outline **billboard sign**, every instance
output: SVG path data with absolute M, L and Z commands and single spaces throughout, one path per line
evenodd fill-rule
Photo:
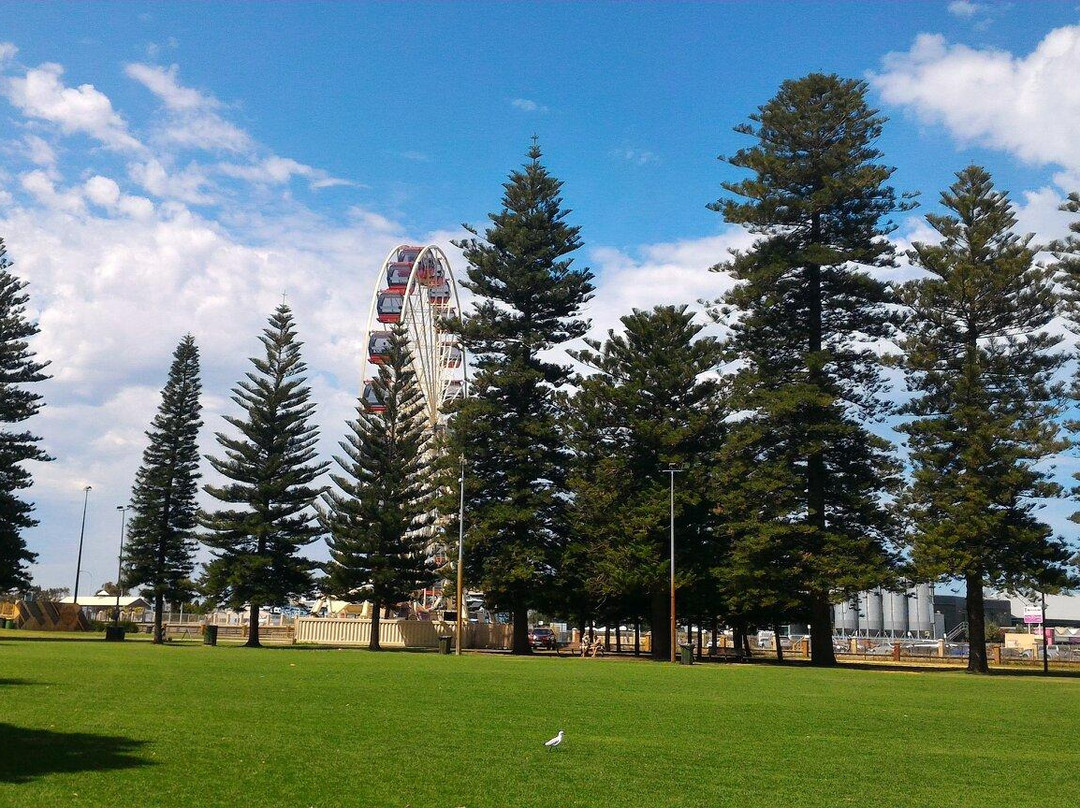
M 1042 624 L 1042 614 L 1040 606 L 1029 606 L 1024 608 L 1024 624 Z

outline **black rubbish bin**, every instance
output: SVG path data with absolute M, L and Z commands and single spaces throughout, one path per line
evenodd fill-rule
M 448 655 L 451 653 L 452 637 L 448 635 L 438 637 L 438 644 L 439 654 Z
M 692 665 L 694 661 L 693 645 L 689 644 L 680 644 L 680 664 L 687 665 Z
M 107 625 L 105 628 L 105 641 L 110 642 L 114 642 L 123 641 L 125 638 L 125 631 L 124 627 L 117 625 Z
M 218 634 L 218 625 L 204 625 L 203 630 L 203 642 L 205 645 L 216 646 Z

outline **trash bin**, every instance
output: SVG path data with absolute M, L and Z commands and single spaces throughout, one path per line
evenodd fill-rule
M 114 642 L 123 641 L 125 638 L 125 632 L 124 627 L 117 625 L 107 625 L 105 628 L 105 641 L 110 642 Z
M 692 665 L 694 661 L 693 645 L 689 644 L 680 644 L 680 664 L 687 665 Z
M 8 619 L 4 621 L 4 628 L 9 629 L 15 629 L 15 621 Z
M 216 646 L 218 634 L 218 625 L 204 625 L 203 630 L 203 642 L 205 645 Z
M 448 655 L 451 653 L 452 637 L 448 635 L 443 635 L 438 637 L 438 642 L 439 654 Z

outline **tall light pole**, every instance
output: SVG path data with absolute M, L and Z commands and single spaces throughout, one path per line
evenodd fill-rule
M 674 498 L 674 484 L 675 474 L 680 473 L 684 470 L 672 468 L 663 471 L 669 475 L 670 483 L 670 638 L 670 661 L 675 663 L 677 656 L 676 594 L 675 575 L 675 521 Z
M 459 532 L 457 570 L 456 603 L 457 610 L 456 619 L 456 643 L 455 654 L 460 656 L 462 652 L 463 630 L 463 597 L 464 593 L 463 589 L 464 521 L 465 491 L 465 459 L 463 455 L 461 458 L 459 484 L 460 490 L 459 513 Z
M 1043 655 L 1043 670 L 1044 674 L 1048 674 L 1049 670 L 1048 661 L 1048 648 L 1049 634 L 1046 624 L 1046 594 L 1044 590 L 1041 593 L 1041 622 L 1040 627 L 1043 634 L 1043 641 L 1042 645 Z
M 85 530 L 85 526 L 87 510 L 88 494 L 92 490 L 92 486 L 88 485 L 84 487 L 84 505 L 83 509 L 77 560 L 77 568 L 73 596 L 73 603 L 77 604 L 81 564 L 81 560 Z
M 116 597 L 116 604 L 114 612 L 114 625 L 119 626 L 120 606 L 120 600 L 122 593 L 122 567 L 126 518 L 127 505 L 115 506 L 121 513 L 120 550 L 118 558 L 118 571 L 116 583 L 117 594 Z

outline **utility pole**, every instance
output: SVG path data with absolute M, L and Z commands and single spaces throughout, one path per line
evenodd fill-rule
M 120 606 L 120 600 L 122 593 L 122 569 L 126 515 L 127 505 L 115 506 L 121 513 L 120 550 L 118 558 L 118 573 L 116 583 L 117 593 L 114 614 L 114 625 L 119 626 Z
M 463 576 L 464 518 L 465 496 L 465 459 L 463 455 L 461 458 L 459 484 L 460 491 L 459 510 L 459 531 L 456 592 L 456 605 L 457 609 L 456 622 L 456 642 L 455 655 L 461 656 L 464 626 L 463 615 L 464 605 Z
M 674 498 L 674 484 L 675 474 L 680 473 L 684 470 L 672 468 L 663 471 L 669 475 L 670 485 L 670 636 L 670 661 L 674 663 L 677 659 L 676 595 L 675 574 L 675 521 Z
M 88 493 L 92 490 L 92 486 L 88 485 L 84 487 L 84 503 L 77 559 L 77 568 L 73 596 L 73 603 L 77 604 L 79 584 L 81 568 L 81 560 L 85 531 L 85 526 L 88 498 Z
M 1040 627 L 1043 635 L 1043 670 L 1044 674 L 1048 674 L 1048 649 L 1049 637 L 1046 622 L 1046 599 L 1045 590 L 1041 594 L 1041 623 Z

